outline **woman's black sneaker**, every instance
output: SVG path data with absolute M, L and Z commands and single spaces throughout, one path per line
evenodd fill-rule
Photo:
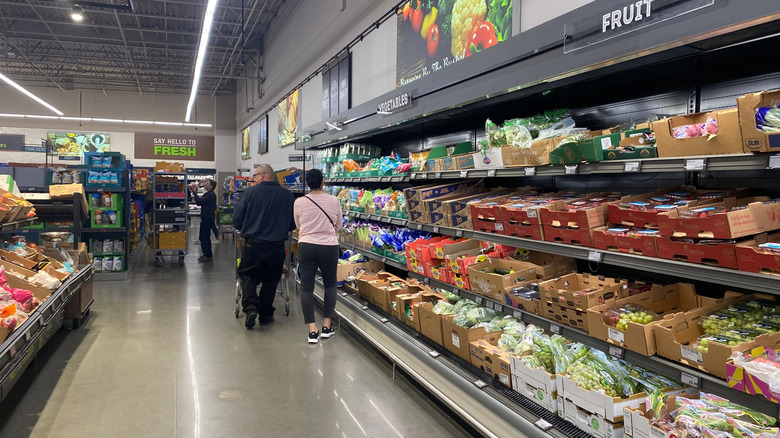
M 320 333 L 318 332 L 310 332 L 308 336 L 308 343 L 313 344 L 319 343 L 318 342 L 320 337 Z
M 323 326 L 321 332 L 321 337 L 324 338 L 328 338 L 334 335 L 336 330 L 331 327 L 327 327 Z

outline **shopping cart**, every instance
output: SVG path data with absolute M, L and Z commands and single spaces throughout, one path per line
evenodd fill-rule
M 285 265 L 283 265 L 282 276 L 277 287 L 276 296 L 280 296 L 284 301 L 284 307 L 285 315 L 288 316 L 290 311 L 289 304 L 289 295 L 288 274 L 290 270 L 287 264 L 287 257 L 290 251 L 289 246 L 289 239 L 285 244 Z M 236 248 L 236 286 L 235 309 L 234 313 L 236 318 L 239 318 L 242 306 L 242 292 L 240 276 L 238 274 L 238 269 L 244 244 L 244 240 L 237 231 L 235 234 Z

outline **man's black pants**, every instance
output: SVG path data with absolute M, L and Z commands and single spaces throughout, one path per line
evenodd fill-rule
M 214 218 L 202 217 L 199 229 L 199 238 L 201 246 L 202 251 L 202 255 L 210 258 L 213 257 L 212 248 L 211 237 L 211 233 L 212 225 L 214 222 Z
M 285 250 L 284 241 L 275 242 L 246 239 L 242 253 L 238 271 L 241 280 L 242 296 L 242 307 L 244 312 L 257 311 L 261 322 L 266 321 L 273 317 L 274 309 L 273 304 L 277 286 L 281 277 L 285 258 Z M 262 284 L 258 297 L 257 291 L 258 284 Z

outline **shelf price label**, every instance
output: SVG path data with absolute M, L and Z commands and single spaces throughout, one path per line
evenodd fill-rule
M 383 317 L 383 318 L 380 319 L 381 324 L 382 323 L 385 323 L 389 322 L 388 318 Z
M 458 296 L 460 295 L 460 292 L 458 288 L 457 287 L 453 287 L 452 290 L 452 294 Z
M 578 174 L 579 166 L 580 165 L 568 165 L 564 166 L 564 174 L 567 175 L 574 175 Z
M 474 385 L 480 389 L 483 389 L 488 386 L 487 385 L 484 381 L 480 380 L 477 380 L 473 382 Z
M 423 173 L 419 176 L 423 179 L 428 179 L 428 175 L 427 173 Z
M 496 175 L 496 171 L 495 169 L 491 169 L 487 171 L 487 177 L 495 177 Z
M 349 294 L 346 292 L 342 292 L 341 295 L 343 297 L 345 297 Z
M 561 326 L 557 325 L 558 324 L 551 323 L 550 326 L 550 332 L 554 333 L 555 334 L 561 334 Z
M 441 179 L 442 174 L 440 173 L 442 172 L 436 172 L 435 175 L 435 179 Z
M 623 359 L 625 354 L 625 350 L 624 349 L 617 346 L 609 346 L 608 350 L 608 354 L 618 359 Z
M 495 229 L 498 231 L 503 231 L 504 229 L 503 224 L 501 223 L 496 223 L 495 225 Z
M 769 162 L 768 169 L 772 170 L 775 169 L 779 169 L 780 167 L 780 154 L 775 154 L 777 155 L 771 155 L 769 158 Z
M 423 229 L 423 225 L 419 223 L 417 223 L 416 226 L 417 230 L 421 231 Z
M 641 162 L 637 161 L 629 161 L 624 163 L 624 173 L 633 173 L 640 172 L 641 164 Z
M 551 424 L 545 420 L 540 418 L 540 419 L 533 423 L 543 431 L 546 431 L 552 428 L 552 424 Z
M 688 347 L 684 345 L 681 345 L 681 356 L 686 359 L 693 361 L 700 364 L 703 364 L 703 360 L 702 353 L 696 349 Z
M 525 176 L 529 177 L 537 175 L 536 174 L 536 167 L 526 167 L 524 170 Z
M 513 313 L 513 317 L 518 320 L 521 321 L 523 321 L 524 315 L 524 313 L 518 310 L 514 310 Z
M 599 251 L 590 250 L 588 253 L 588 258 L 586 259 L 590 262 L 595 262 L 599 263 L 602 261 L 603 257 L 603 253 Z
M 463 235 L 463 231 L 459 229 L 457 229 L 455 235 L 456 233 L 456 237 L 462 237 Z
M 700 383 L 701 385 L 700 379 L 697 377 L 684 372 L 682 372 L 681 375 L 680 381 L 686 385 L 687 385 L 694 388 L 700 388 Z
M 370 308 L 366 305 L 363 305 L 361 308 L 362 310 L 366 311 Z
M 689 171 L 702 171 L 706 169 L 706 159 L 686 159 L 685 164 L 684 170 Z
M 609 327 L 608 330 L 608 338 L 622 344 L 624 343 L 624 334 L 622 331 Z
M 438 226 L 434 226 L 432 231 L 434 234 L 438 234 L 439 232 L 439 228 Z
M 484 302 L 483 297 L 479 296 L 475 296 L 475 297 L 474 301 L 479 305 L 483 305 Z
M 468 175 L 468 171 L 466 170 L 464 170 L 460 172 L 460 178 L 466 178 Z
M 430 350 L 428 354 L 433 358 L 437 358 L 441 355 L 440 354 L 438 351 L 432 350 L 431 352 Z

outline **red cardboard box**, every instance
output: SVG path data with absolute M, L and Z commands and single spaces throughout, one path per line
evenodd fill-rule
M 415 241 L 406 243 L 405 248 L 407 263 L 410 261 L 415 261 L 419 263 L 423 263 L 432 260 L 431 252 L 429 248 L 432 244 L 446 239 L 443 237 L 435 237 L 431 239 L 419 239 Z
M 471 288 L 469 278 L 467 274 L 461 274 L 451 273 L 450 283 L 455 286 L 462 289 L 469 290 L 470 292 Z
M 598 206 L 576 210 L 566 210 L 566 205 L 575 201 L 557 201 L 554 203 L 546 206 L 540 207 L 539 211 L 541 223 L 546 226 L 551 226 L 561 228 L 568 228 L 585 229 L 594 228 L 606 225 L 608 214 L 608 205 L 615 202 L 606 202 Z M 587 195 L 584 200 L 596 197 L 605 197 L 614 193 L 605 192 L 603 193 L 596 193 Z
M 725 193 L 735 195 L 742 189 L 734 190 L 727 192 L 708 190 L 690 190 L 689 187 L 682 186 L 678 187 L 661 189 L 654 192 L 635 196 L 630 196 L 623 198 L 619 204 L 615 203 L 608 206 L 608 222 L 625 226 L 631 226 L 643 228 L 650 228 L 657 229 L 660 211 L 656 210 L 645 211 L 632 209 L 624 205 L 633 202 L 646 202 L 655 197 L 666 197 L 669 193 L 679 191 L 690 192 L 698 196 L 705 195 L 709 193 Z M 705 203 L 709 203 L 722 200 L 723 196 L 705 201 L 689 201 L 687 206 L 696 206 Z
M 656 236 L 627 236 L 610 234 L 606 231 L 611 227 L 605 226 L 592 230 L 593 247 L 597 249 L 621 252 L 625 253 L 636 254 L 652 257 L 657 257 L 656 240 Z
M 429 277 L 437 280 L 442 282 L 449 283 L 449 272 L 448 265 L 444 262 L 442 262 L 438 265 L 432 265 L 430 269 L 430 275 Z
M 699 113 L 679 116 L 663 119 L 652 123 L 651 127 L 656 136 L 656 146 L 659 157 L 699 156 L 721 154 L 737 154 L 743 152 L 741 133 L 737 108 L 704 113 Z M 718 135 L 678 139 L 673 135 L 673 128 L 680 126 L 696 124 L 704 124 L 710 116 L 718 122 Z
M 436 259 L 444 259 L 449 255 L 463 252 L 474 249 L 478 249 L 480 245 L 479 241 L 471 239 L 446 239 L 432 245 L 430 248 L 432 252 L 432 257 Z
M 731 197 L 719 202 L 706 204 L 692 208 L 712 207 L 724 207 L 730 210 L 722 213 L 716 213 L 708 217 L 683 217 L 683 212 L 693 209 L 685 206 L 669 212 L 659 215 L 659 228 L 662 236 L 712 239 L 730 239 L 747 236 L 780 229 L 780 202 L 765 204 L 771 200 L 767 197 L 739 198 Z M 748 207 L 735 211 L 731 210 L 736 207 Z
M 757 245 L 768 242 L 780 242 L 780 232 L 776 232 L 771 234 L 763 233 L 748 241 L 736 245 L 736 256 L 738 264 L 738 268 L 743 271 L 780 275 L 780 254 L 766 252 Z
M 543 227 L 543 236 L 546 241 L 564 243 L 588 247 L 593 247 L 593 240 L 590 228 L 577 229 L 559 228 L 545 224 Z
M 658 257 L 667 259 L 692 262 L 693 263 L 706 264 L 728 268 L 738 269 L 738 264 L 736 254 L 736 245 L 731 243 L 711 245 L 693 243 L 677 242 L 668 237 L 657 237 L 656 241 Z

